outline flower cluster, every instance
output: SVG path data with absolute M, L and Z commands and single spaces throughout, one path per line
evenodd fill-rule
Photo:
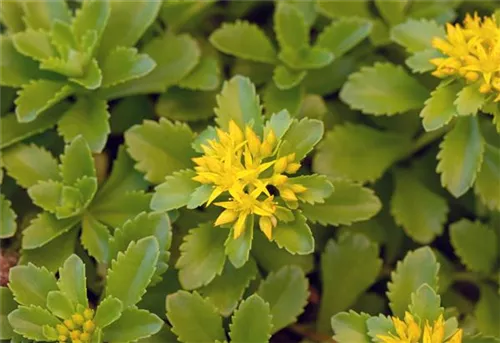
M 432 45 L 446 56 L 438 58 L 434 58 L 429 61 L 438 68 L 432 74 L 438 77 L 443 78 L 457 75 L 463 77 L 467 82 L 472 83 L 478 82 L 479 91 L 484 94 L 493 94 L 495 103 L 500 101 L 500 28 L 494 16 L 481 18 L 476 14 L 472 16 L 468 14 L 465 19 L 463 26 L 459 24 L 453 25 L 447 23 L 447 35 L 446 39 L 435 37 L 432 42 Z
M 393 324 L 396 331 L 396 335 L 391 333 L 387 335 L 380 334 L 376 336 L 384 343 L 416 343 L 420 342 L 425 343 L 462 343 L 462 338 L 463 330 L 461 329 L 456 330 L 450 337 L 445 337 L 445 323 L 442 313 L 438 318 L 431 326 L 428 321 L 424 324 L 423 333 L 421 327 L 409 312 L 405 312 L 404 321 L 396 317 L 392 317 Z
M 60 324 L 56 325 L 56 331 L 57 329 L 59 343 L 71 342 L 74 343 L 81 343 L 90 342 L 93 332 L 95 328 L 95 324 L 93 321 L 94 311 L 87 308 L 81 313 L 75 313 L 69 318 L 63 321 L 64 325 Z
M 234 222 L 234 238 L 238 237 L 243 233 L 248 216 L 254 214 L 260 217 L 259 222 L 260 228 L 270 240 L 272 236 L 272 230 L 277 224 L 278 213 L 281 207 L 269 189 L 272 185 L 279 193 L 279 197 L 291 208 L 296 208 L 298 200 L 296 194 L 304 192 L 308 189 L 301 185 L 289 183 L 286 174 L 293 174 L 297 172 L 301 165 L 296 161 L 294 153 L 284 156 L 277 156 L 279 143 L 275 134 L 272 129 L 267 130 L 262 141 L 256 133 L 250 126 L 246 126 L 244 133 L 234 121 L 230 121 L 228 132 L 217 128 L 217 138 L 210 140 L 202 146 L 204 156 L 192 159 L 197 165 L 195 169 L 197 174 L 193 179 L 203 184 L 214 185 L 213 190 L 205 206 L 209 206 L 219 196 L 230 195 L 223 201 L 213 203 L 225 209 L 216 220 L 215 225 L 222 225 Z

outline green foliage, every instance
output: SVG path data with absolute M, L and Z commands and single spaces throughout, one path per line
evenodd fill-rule
M 500 17 L 496 1 L 337 0 L 333 1 L 224 1 L 4 0 L 0 7 L 0 237 L 2 246 L 0 276 L 0 340 L 16 343 L 33 342 L 286 342 L 387 343 L 391 342 L 460 343 L 498 343 L 500 198 L 500 119 L 499 76 L 494 55 Z M 411 328 L 415 337 L 403 337 L 402 324 Z M 474 14 L 496 18 L 490 22 Z

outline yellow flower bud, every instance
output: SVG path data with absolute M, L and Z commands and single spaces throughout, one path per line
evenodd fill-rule
M 73 341 L 79 339 L 80 337 L 81 332 L 78 330 L 73 330 L 72 332 L 71 330 L 70 336 Z
M 273 147 L 272 146 L 269 142 L 265 141 L 264 141 L 261 146 L 260 149 L 260 153 L 263 157 L 267 157 L 271 155 L 273 151 Z
M 265 141 L 271 145 L 272 146 L 274 146 L 276 144 L 277 140 L 277 138 L 273 130 L 271 129 L 268 133 Z
M 83 342 L 88 342 L 90 339 L 90 334 L 85 332 L 80 335 L 80 340 Z
M 64 319 L 64 324 L 68 329 L 73 330 L 75 327 L 75 325 L 73 321 L 69 319 L 65 320 Z
M 60 342 L 64 342 L 66 341 L 68 337 L 64 335 L 59 335 L 58 339 Z
M 83 315 L 86 320 L 90 320 L 93 319 L 94 314 L 94 310 L 93 310 L 89 308 L 88 308 L 84 310 Z
M 273 175 L 271 180 L 271 184 L 277 186 L 283 185 L 288 179 L 289 178 L 285 175 L 281 174 L 277 174 Z
M 259 154 L 260 150 L 261 143 L 259 138 L 253 130 L 248 126 L 247 126 L 245 130 L 245 134 L 248 144 L 249 149 L 253 156 L 257 156 Z
M 229 123 L 229 133 L 232 139 L 238 144 L 242 142 L 243 142 L 244 138 L 243 133 L 239 126 L 237 125 L 235 121 L 231 120 Z
M 492 90 L 490 85 L 485 83 L 483 83 L 480 87 L 479 89 L 480 93 L 485 94 L 491 92 L 491 90 Z
M 287 156 L 287 160 L 288 162 L 292 162 L 294 161 L 296 157 L 296 153 L 292 153 L 288 155 Z
M 479 78 L 479 73 L 470 71 L 465 74 L 465 77 L 468 81 L 473 82 L 477 81 Z
M 302 185 L 298 184 L 291 184 L 290 186 L 291 190 L 295 193 L 302 193 L 308 190 L 307 189 L 307 188 Z
M 69 331 L 67 327 L 63 325 L 59 324 L 57 324 L 56 327 L 57 330 L 60 335 L 69 335 Z
M 274 169 L 275 173 L 280 174 L 284 172 L 285 171 L 288 164 L 287 157 L 285 156 L 286 157 L 282 157 L 277 160 L 274 166 Z
M 72 317 L 73 322 L 78 326 L 81 326 L 84 322 L 84 317 L 80 314 L 76 313 L 78 314 L 73 314 Z
M 296 201 L 298 200 L 294 192 L 289 188 L 284 188 L 286 189 L 280 189 L 280 197 L 287 201 Z
M 82 341 L 78 339 L 74 340 L 72 340 L 72 343 L 82 343 Z
M 83 329 L 85 332 L 89 332 L 89 333 L 93 332 L 95 328 L 95 324 L 91 320 L 87 320 L 83 325 Z
M 293 174 L 297 172 L 300 168 L 300 163 L 291 163 L 287 166 L 286 171 L 286 173 L 291 174 Z
M 214 225 L 217 226 L 232 222 L 236 220 L 238 216 L 238 212 L 230 210 L 224 210 L 215 221 Z
M 259 220 L 259 226 L 261 230 L 270 241 L 272 238 L 272 233 L 273 225 L 271 220 L 270 217 L 267 217 L 261 216 Z
M 493 88 L 498 91 L 500 92 L 500 77 L 495 77 L 497 78 L 493 78 L 492 83 Z

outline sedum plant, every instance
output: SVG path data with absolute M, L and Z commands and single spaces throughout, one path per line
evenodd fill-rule
M 498 58 L 499 8 L 497 0 L 393 1 L 159 1 L 38 1 L 0 0 L 0 240 L 0 340 L 15 342 L 81 342 L 198 343 L 204 342 L 399 343 L 499 343 L 500 154 L 498 122 Z

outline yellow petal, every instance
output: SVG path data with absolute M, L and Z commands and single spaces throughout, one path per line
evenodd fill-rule
M 449 339 L 447 343 L 461 343 L 462 341 L 463 330 L 462 329 L 458 329 L 454 335 Z
M 407 327 L 405 323 L 403 321 L 396 317 L 392 317 L 392 320 L 396 331 L 398 336 L 403 339 L 406 339 L 406 331 Z
M 250 151 L 255 157 L 259 154 L 260 148 L 261 143 L 259 138 L 253 130 L 248 126 L 247 126 L 245 130 L 245 134 L 248 144 Z
M 238 126 L 234 120 L 231 120 L 229 123 L 229 133 L 234 142 L 238 143 L 237 144 L 241 143 L 244 139 L 243 133 L 239 126 Z
M 219 187 L 215 187 L 210 196 L 207 202 L 206 206 L 209 206 L 223 191 L 223 189 Z
M 286 157 L 282 157 L 277 160 L 276 161 L 274 165 L 274 170 L 276 174 L 280 174 L 284 172 L 285 171 L 288 164 L 287 157 L 285 156 Z
M 424 328 L 423 340 L 422 343 L 432 343 L 431 336 L 432 338 L 432 330 L 428 323 L 427 322 Z
M 237 220 L 233 227 L 234 231 L 233 238 L 234 236 L 234 239 L 238 238 L 243 232 L 245 228 L 245 224 L 248 214 L 244 212 L 241 212 L 239 215 Z
M 228 223 L 235 221 L 238 216 L 238 213 L 235 211 L 226 209 L 219 215 L 214 224 L 216 226 L 222 225 Z
M 290 163 L 287 167 L 286 169 L 286 173 L 291 174 L 293 174 L 297 172 L 300 168 L 301 167 L 300 163 Z
M 259 226 L 261 230 L 270 241 L 272 238 L 272 233 L 273 225 L 271 220 L 270 217 L 265 217 L 261 216 L 259 220 Z
M 281 198 L 287 201 L 296 201 L 298 200 L 295 194 L 291 189 L 287 188 L 283 189 L 279 189 Z
M 295 193 L 302 193 L 308 190 L 307 189 L 305 186 L 298 184 L 290 184 L 289 186 L 291 190 Z

